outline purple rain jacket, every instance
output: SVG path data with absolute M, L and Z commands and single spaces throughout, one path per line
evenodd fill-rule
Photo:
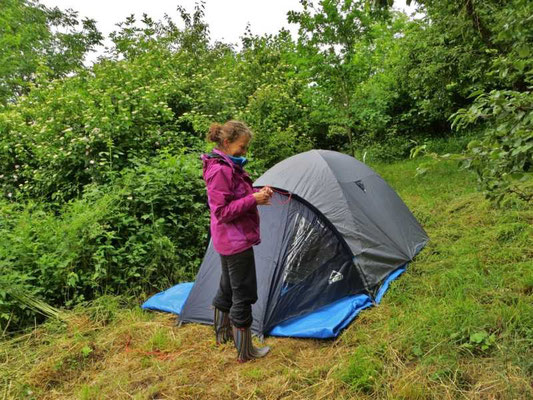
M 207 194 L 211 217 L 210 229 L 213 246 L 218 253 L 224 255 L 230 255 L 238 253 L 260 243 L 259 218 L 256 201 L 253 195 L 257 190 L 253 190 L 251 177 L 239 166 L 234 164 L 226 154 L 214 148 L 213 152 L 222 157 L 210 157 L 205 154 L 201 156 L 203 163 L 203 177 L 207 187 Z

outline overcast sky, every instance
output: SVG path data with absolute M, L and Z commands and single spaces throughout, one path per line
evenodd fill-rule
M 209 26 L 211 39 L 229 43 L 240 44 L 240 37 L 245 31 L 246 26 L 249 22 L 253 34 L 275 34 L 283 27 L 289 29 L 294 36 L 297 31 L 296 25 L 287 23 L 287 12 L 291 10 L 302 10 L 298 0 L 205 0 L 205 19 Z M 110 46 L 108 35 L 117 28 L 114 24 L 124 21 L 129 15 L 134 14 L 140 19 L 144 12 L 154 19 L 162 19 L 166 12 L 175 21 L 180 21 L 179 14 L 175 9 L 178 4 L 183 6 L 189 13 L 193 12 L 196 0 L 49 0 L 40 0 L 41 3 L 49 7 L 57 6 L 61 9 L 71 8 L 79 13 L 79 17 L 88 17 L 97 21 L 97 26 L 106 38 L 103 45 Z M 407 7 L 404 0 L 395 0 L 395 8 L 403 10 L 409 14 L 414 11 L 414 6 Z M 94 61 L 99 53 L 90 55 L 88 61 Z

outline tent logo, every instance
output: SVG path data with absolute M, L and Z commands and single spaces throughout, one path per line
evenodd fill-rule
M 361 181 L 363 180 L 358 180 L 354 182 L 361 190 L 366 193 L 366 190 L 363 182 Z
M 343 274 L 334 270 L 333 270 L 330 275 L 328 281 L 329 284 L 331 284 L 339 281 L 343 279 Z

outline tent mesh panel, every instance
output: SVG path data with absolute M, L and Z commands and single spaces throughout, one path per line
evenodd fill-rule
M 286 288 L 299 283 L 306 279 L 308 276 L 335 257 L 338 250 L 337 240 L 335 236 L 316 215 L 311 213 L 297 215 L 292 222 L 292 226 L 291 230 L 293 233 L 288 246 L 283 276 L 283 283 Z

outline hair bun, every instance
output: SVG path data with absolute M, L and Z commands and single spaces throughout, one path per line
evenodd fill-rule
M 221 138 L 222 129 L 222 125 L 217 123 L 212 123 L 209 129 L 209 131 L 207 137 L 208 141 L 219 143 Z

